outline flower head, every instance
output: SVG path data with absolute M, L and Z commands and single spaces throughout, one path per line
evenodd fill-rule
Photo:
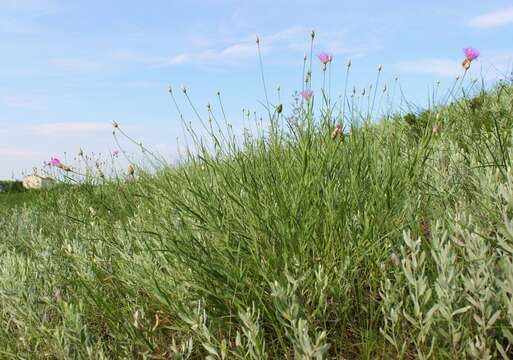
M 333 131 L 331 135 L 331 137 L 333 140 L 338 136 L 343 136 L 343 128 L 341 124 L 337 122 Z
M 62 163 L 61 162 L 58 158 L 54 158 L 52 157 L 50 161 L 50 165 L 53 166 L 58 167 L 62 167 Z
M 332 62 L 333 58 L 334 57 L 330 54 L 325 52 L 323 52 L 318 55 L 318 57 L 319 59 L 322 64 L 327 65 L 327 64 Z
M 476 49 L 471 47 L 468 47 L 463 50 L 466 58 L 467 59 L 470 61 L 472 61 L 476 59 L 480 56 L 480 54 L 479 50 Z
M 114 157 L 118 157 L 119 153 L 119 150 L 114 150 L 112 154 Z
M 309 101 L 313 95 L 313 91 L 311 90 L 305 90 L 300 93 L 303 98 L 305 101 Z
M 465 71 L 469 69 L 472 61 L 478 58 L 480 54 L 478 50 L 471 47 L 468 47 L 463 50 L 465 55 L 465 59 L 462 63 L 462 65 L 465 70 Z

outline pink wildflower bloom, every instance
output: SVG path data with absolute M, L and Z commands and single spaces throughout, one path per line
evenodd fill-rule
M 480 54 L 480 52 L 476 49 L 469 47 L 468 47 L 463 50 L 465 55 L 465 60 L 461 63 L 466 72 L 470 67 L 472 61 L 478 58 Z
M 480 56 L 480 51 L 471 47 L 468 47 L 463 50 L 466 57 L 469 61 L 472 61 L 476 59 Z
M 62 163 L 61 162 L 58 158 L 54 158 L 52 157 L 49 164 L 56 167 L 62 167 Z
M 114 150 L 113 152 L 113 156 L 116 157 L 119 155 L 119 150 Z
M 331 137 L 333 140 L 338 136 L 343 136 L 343 129 L 340 123 L 337 122 L 333 131 L 331 135 Z
M 313 95 L 313 91 L 311 90 L 305 90 L 300 93 L 303 98 L 305 101 L 309 101 L 310 99 Z
M 322 64 L 326 65 L 332 61 L 333 60 L 333 56 L 331 54 L 324 52 L 320 54 L 319 53 L 318 57 Z

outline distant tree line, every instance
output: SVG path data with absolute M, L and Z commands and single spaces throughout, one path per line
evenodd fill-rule
M 20 192 L 24 191 L 24 189 L 21 181 L 4 181 L 0 180 L 0 193 L 5 192 Z

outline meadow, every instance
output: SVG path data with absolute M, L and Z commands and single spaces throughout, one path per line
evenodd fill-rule
M 268 121 L 239 136 L 211 108 L 203 121 L 208 137 L 191 136 L 195 143 L 181 164 L 170 166 L 141 146 L 151 170 L 132 164 L 128 174 L 105 178 L 93 168 L 84 176 L 57 162 L 53 164 L 65 184 L 46 190 L 0 195 L 0 358 L 13 359 L 404 359 L 512 358 L 513 354 L 513 174 L 512 164 L 513 88 L 505 81 L 487 90 L 460 77 L 444 102 L 420 112 L 391 112 L 375 120 L 369 110 L 387 89 L 376 86 L 365 94 L 347 93 L 348 106 L 336 107 L 325 91 L 310 94 L 308 84 L 292 106 L 268 106 Z M 122 126 L 115 123 L 113 129 L 123 136 Z M 69 183 L 76 177 L 82 179 L 77 186 Z

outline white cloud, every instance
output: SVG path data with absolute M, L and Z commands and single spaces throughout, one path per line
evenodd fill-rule
M 49 60 L 53 66 L 57 67 L 61 70 L 73 71 L 77 71 L 92 72 L 102 70 L 106 68 L 106 65 L 102 64 L 98 62 L 86 59 L 80 58 L 60 58 L 56 59 Z
M 483 28 L 488 28 L 501 26 L 513 23 L 513 7 L 509 7 L 481 15 L 474 18 L 469 22 L 470 27 Z
M 131 51 L 116 51 L 111 56 L 113 60 L 128 62 L 141 63 L 149 65 L 164 65 L 170 62 L 170 57 L 160 56 L 155 56 L 143 54 Z
M 509 51 L 483 51 L 484 56 L 472 63 L 471 71 L 473 75 L 486 80 L 495 81 L 500 79 L 511 78 L 513 66 L 513 53 Z M 453 59 L 431 58 L 420 59 L 400 62 L 394 65 L 399 71 L 403 72 L 434 75 L 444 77 L 453 77 L 463 74 L 463 69 L 461 65 L 461 60 Z
M 56 8 L 56 0 L 0 0 L 0 11 L 5 12 L 30 13 L 44 14 L 50 12 Z
M 450 76 L 455 76 L 462 73 L 462 70 L 460 62 L 454 60 L 446 59 L 440 59 L 433 58 L 429 59 L 421 59 L 408 61 L 404 61 L 400 62 L 396 65 L 400 71 L 410 72 L 415 73 L 432 74 L 433 75 L 449 77 Z
M 32 158 L 36 156 L 40 154 L 36 152 L 13 148 L 6 148 L 0 147 L 0 156 L 4 157 L 15 157 L 28 158 Z
M 105 132 L 112 129 L 111 123 L 103 122 L 60 122 L 56 123 L 49 123 L 34 125 L 28 127 L 29 130 L 38 134 L 47 135 L 70 133 L 78 133 L 101 132 Z
M 113 60 L 138 63 L 156 67 L 177 65 L 186 63 L 203 64 L 207 63 L 211 66 L 214 63 L 237 65 L 242 59 L 255 58 L 257 54 L 256 35 L 251 34 L 237 39 L 212 39 L 208 41 L 207 37 L 203 36 L 200 42 L 196 41 L 196 46 L 190 49 L 174 55 L 164 56 L 147 54 L 130 51 L 117 51 L 111 55 Z M 309 49 L 311 28 L 294 26 L 274 33 L 260 36 L 260 48 L 263 53 L 279 53 L 302 52 Z M 350 37 L 340 31 L 317 34 L 315 42 L 316 48 L 329 51 L 335 54 L 345 54 L 360 55 L 381 48 L 381 39 L 372 38 L 365 42 L 354 43 Z M 283 55 L 272 58 L 283 62 Z
M 46 101 L 39 97 L 33 97 L 25 96 L 13 95 L 11 96 L 5 96 L 0 99 L 2 103 L 9 107 L 22 109 L 33 110 L 41 110 L 46 108 Z

